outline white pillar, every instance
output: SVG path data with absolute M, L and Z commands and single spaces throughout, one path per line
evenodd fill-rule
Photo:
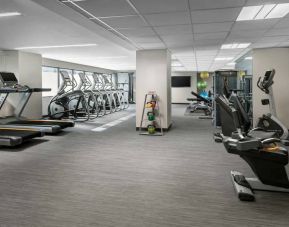
M 141 118 L 143 109 L 145 94 L 153 90 L 157 94 L 159 99 L 160 111 L 162 118 L 162 128 L 166 130 L 170 128 L 171 124 L 171 55 L 169 51 L 165 49 L 159 50 L 141 50 L 137 51 L 136 58 L 136 128 L 140 127 Z
M 16 77 L 18 78 L 19 84 L 28 86 L 34 88 L 42 88 L 42 56 L 38 54 L 29 53 L 17 51 L 3 51 L 0 56 L 1 57 L 0 66 L 1 71 L 11 72 L 15 73 Z M 23 113 L 23 117 L 32 118 L 42 118 L 42 93 L 34 93 L 30 99 Z M 12 101 L 12 105 L 16 102 Z

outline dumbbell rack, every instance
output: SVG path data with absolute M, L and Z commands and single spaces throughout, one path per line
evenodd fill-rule
M 139 135 L 159 136 L 163 136 L 163 131 L 161 119 L 160 106 L 159 107 L 158 97 L 156 93 L 152 92 L 148 93 L 145 96 L 141 121 L 139 129 Z M 148 128 L 147 127 L 149 122 L 153 122 L 156 128 L 156 130 L 159 129 L 161 129 L 152 134 L 147 131 L 143 131 L 144 128 Z M 147 114 L 149 109 L 154 113 L 155 118 L 153 121 L 149 121 L 147 117 Z M 146 103 L 153 101 L 155 102 L 155 106 L 151 108 L 147 108 L 146 107 Z M 146 123 L 145 127 L 144 127 L 144 123 Z

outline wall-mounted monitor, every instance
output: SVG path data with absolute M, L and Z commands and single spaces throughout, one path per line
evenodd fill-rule
M 191 77 L 189 76 L 172 76 L 172 87 L 191 87 Z

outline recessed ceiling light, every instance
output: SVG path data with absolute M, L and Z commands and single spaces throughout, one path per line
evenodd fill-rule
M 22 14 L 18 12 L 2 12 L 4 13 L 0 13 L 0 17 L 8 17 L 15 16 L 19 16 Z
M 235 66 L 237 64 L 235 62 L 231 62 L 226 65 L 230 66 Z
M 242 49 L 246 48 L 252 44 L 250 43 L 235 43 L 231 44 L 223 44 L 221 47 L 221 49 Z
M 286 16 L 289 12 L 289 3 L 284 3 L 286 4 L 277 4 L 267 16 L 266 19 L 275 18 L 281 18 Z
M 249 20 L 253 20 L 260 10 L 261 10 L 262 6 L 262 5 L 258 6 L 253 6 L 243 7 L 237 19 L 237 21 Z
M 246 56 L 245 60 L 252 60 L 254 58 L 251 56 L 247 57 Z
M 262 8 L 257 14 L 254 19 L 257 20 L 261 19 L 265 19 L 266 17 L 272 10 L 276 5 L 277 4 L 271 4 L 267 5 L 264 5 Z
M 96 44 L 75 44 L 71 45 L 61 45 L 45 46 L 38 46 L 24 47 L 14 48 L 17 50 L 35 49 L 45 49 L 60 48 L 78 47 L 84 47 L 99 46 Z
M 237 19 L 237 21 L 256 20 L 266 19 L 279 18 L 285 17 L 289 12 L 289 3 L 283 3 L 281 4 L 270 4 L 255 6 L 251 6 L 243 7 Z
M 231 57 L 218 57 L 214 59 L 216 60 L 214 61 L 228 61 L 234 59 Z

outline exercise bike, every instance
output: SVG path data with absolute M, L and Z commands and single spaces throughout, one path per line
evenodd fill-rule
M 273 90 L 272 86 L 274 83 L 275 70 L 274 69 L 266 72 L 264 77 L 259 77 L 257 84 L 258 88 L 268 95 L 268 99 L 265 99 L 261 100 L 263 106 L 264 105 L 269 105 L 270 111 L 270 113 L 266 114 L 259 118 L 259 120 L 257 124 L 257 127 L 261 128 L 266 131 L 275 132 L 278 138 L 279 137 L 282 141 L 283 139 L 284 144 L 289 144 L 289 135 L 287 127 L 278 119 L 276 110 L 274 97 L 273 94 Z
M 230 102 L 223 96 L 218 96 L 215 100 L 220 107 L 221 111 L 221 121 L 226 114 L 230 119 L 229 124 L 233 125 L 235 129 L 229 137 L 221 134 L 223 138 L 222 141 L 228 153 L 238 155 L 247 162 L 257 177 L 258 178 L 247 178 L 239 172 L 235 171 L 231 171 L 231 177 L 236 193 L 241 201 L 255 201 L 254 191 L 265 191 L 289 193 L 289 181 L 285 166 L 288 164 L 288 150 L 280 144 L 281 139 L 275 138 L 265 138 L 267 139 L 256 138 L 242 133 L 240 119 L 238 111 L 230 105 Z

